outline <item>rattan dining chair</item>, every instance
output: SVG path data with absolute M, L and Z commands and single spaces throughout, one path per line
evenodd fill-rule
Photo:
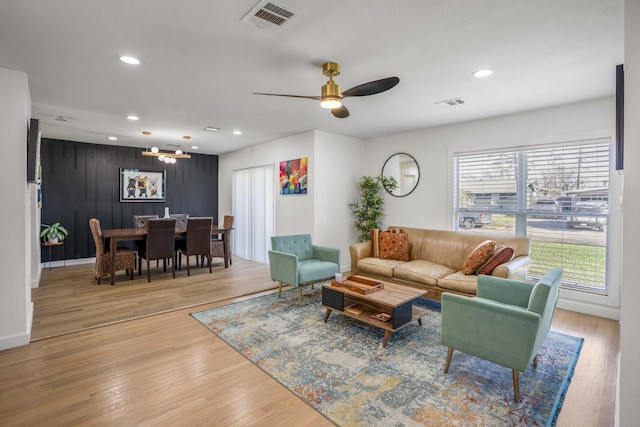
M 89 220 L 89 224 L 93 237 L 96 249 L 96 258 L 94 272 L 98 284 L 101 284 L 101 278 L 111 274 L 111 251 L 105 249 L 105 245 L 101 230 L 100 223 L 98 219 L 93 218 Z M 126 248 L 117 248 L 115 255 L 115 264 L 114 271 L 126 270 L 126 273 L 130 276 L 130 280 L 133 280 L 133 272 L 135 268 L 135 255 L 133 250 Z
M 181 265 L 182 255 L 186 255 L 187 273 L 190 277 L 190 268 L 189 257 L 195 254 L 197 263 L 198 256 L 206 257 L 208 261 L 208 265 L 210 273 L 212 272 L 211 259 L 211 250 L 210 240 L 213 217 L 203 217 L 201 218 L 188 218 L 187 222 L 186 239 L 182 240 L 176 241 L 176 248 L 178 263 L 178 269 L 181 270 Z M 201 263 L 204 265 L 204 261 Z
M 149 260 L 163 260 L 163 271 L 166 272 L 167 265 L 167 261 L 171 261 L 172 274 L 175 279 L 175 225 L 176 221 L 173 217 L 168 219 L 150 219 L 147 226 L 148 228 L 146 243 L 139 253 L 138 262 L 138 275 L 141 276 L 142 259 L 146 259 L 148 283 L 151 281 L 150 265 Z
M 212 257 L 224 258 L 225 254 L 224 245 L 224 241 L 220 237 L 220 235 L 214 235 L 211 240 L 211 253 Z M 234 221 L 234 216 L 228 215 L 224 215 L 223 226 L 224 229 L 232 229 Z M 231 249 L 226 256 L 230 265 L 232 262 Z M 226 237 L 230 239 L 230 232 L 228 232 Z M 227 245 L 230 249 L 230 240 Z

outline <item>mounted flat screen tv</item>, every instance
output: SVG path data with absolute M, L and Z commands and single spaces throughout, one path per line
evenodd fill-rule
M 40 161 L 40 134 L 41 136 L 39 121 L 38 119 L 31 119 L 28 131 L 27 144 L 27 183 L 38 183 L 38 172 Z
M 624 156 L 624 68 L 622 64 L 616 66 L 616 170 L 623 170 Z

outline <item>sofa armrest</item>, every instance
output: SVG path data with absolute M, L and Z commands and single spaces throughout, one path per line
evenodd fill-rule
M 525 309 L 503 304 L 477 297 L 472 298 L 444 292 L 442 296 L 441 344 L 520 371 L 525 371 L 532 356 L 540 320 L 540 316 L 536 313 L 530 312 Z
M 519 256 L 508 262 L 502 264 L 495 268 L 491 276 L 513 279 L 523 281 L 525 281 L 531 262 L 530 256 Z
M 313 258 L 328 262 L 334 263 L 340 266 L 340 250 L 336 248 L 326 247 L 324 246 L 312 245 L 313 251 Z
M 279 251 L 269 250 L 268 252 L 270 267 L 271 279 L 292 286 L 296 287 L 299 285 L 298 280 L 298 257 L 295 255 Z
M 358 260 L 366 258 L 371 256 L 371 242 L 367 241 L 368 242 L 361 242 L 352 244 L 349 246 L 351 262 L 351 268 L 350 275 L 359 275 L 357 265 Z
M 521 307 L 525 309 L 528 307 L 530 296 L 534 285 L 529 283 L 525 282 L 485 275 L 479 275 L 477 282 L 477 296 L 485 299 L 492 300 L 497 302 Z

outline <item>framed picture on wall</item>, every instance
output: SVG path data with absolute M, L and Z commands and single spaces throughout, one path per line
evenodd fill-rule
M 280 195 L 295 194 L 307 194 L 307 172 L 308 158 L 306 157 L 291 160 L 281 161 L 279 167 Z
M 120 202 L 164 202 L 166 199 L 166 171 L 153 171 L 134 169 L 120 168 Z

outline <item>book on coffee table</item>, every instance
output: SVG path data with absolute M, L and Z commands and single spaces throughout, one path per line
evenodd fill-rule
M 344 308 L 345 311 L 348 311 L 355 314 L 361 314 L 364 308 L 364 306 L 360 304 L 352 304 Z
M 385 322 L 390 320 L 392 317 L 392 315 L 388 313 L 382 312 L 378 312 L 371 315 L 371 317 L 372 317 Z

